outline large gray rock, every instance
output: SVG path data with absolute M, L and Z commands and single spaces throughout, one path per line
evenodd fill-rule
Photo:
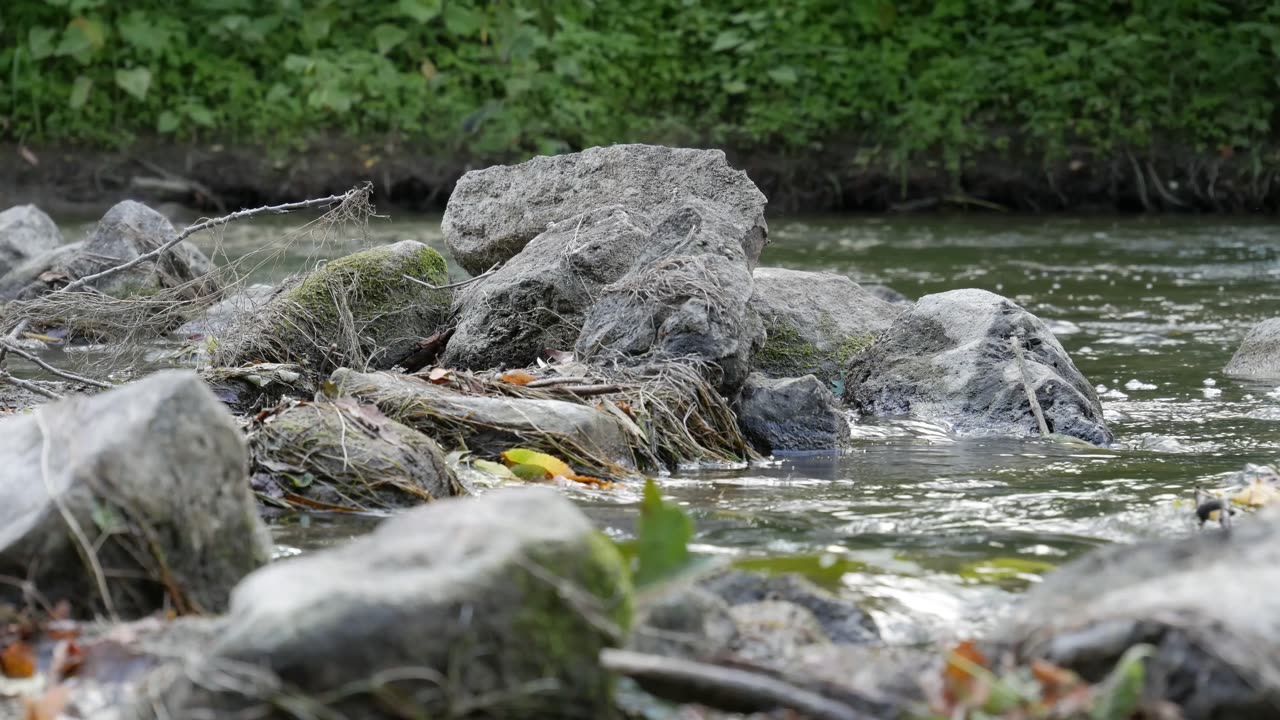
M 1025 390 L 1022 371 L 1026 370 L 1050 432 L 1076 437 L 1097 445 L 1113 441 L 1095 391 L 1042 321 L 1008 299 L 983 290 L 965 289 L 926 296 L 894 322 L 874 345 L 854 357 L 847 374 L 844 400 L 865 414 L 880 416 L 910 416 L 947 423 L 960 433 L 1026 435 L 1040 432 Z M 1024 361 L 1020 367 L 1008 338 L 1020 335 Z
M 245 317 L 259 312 L 275 294 L 275 287 L 265 284 L 253 284 L 224 298 L 175 330 L 177 336 L 187 338 L 201 338 L 212 336 L 224 335 L 238 322 Z
M 31 259 L 51 251 L 63 243 L 62 235 L 53 220 L 36 206 L 28 204 L 9 208 L 0 213 L 0 277 Z
M 813 375 L 796 378 L 771 379 L 754 372 L 742 388 L 737 407 L 739 422 L 744 434 L 757 450 L 765 454 L 784 452 L 838 450 L 848 443 L 851 435 L 848 422 L 834 395 Z
M 729 166 L 722 151 L 673 148 L 645 145 L 614 145 L 561 156 L 539 157 L 518 165 L 493 167 L 469 172 L 460 179 L 450 197 L 442 225 L 445 240 L 456 261 L 471 274 L 479 274 L 496 263 L 511 259 L 550 225 L 606 206 L 619 205 L 627 210 L 648 216 L 654 222 L 666 217 L 692 197 L 720 204 L 731 218 L 734 233 L 749 262 L 753 265 L 768 238 L 763 212 L 767 200 L 744 173 Z
M 110 208 L 84 242 L 73 249 L 60 248 L 13 271 L 0 284 L 0 290 L 12 291 L 12 298 L 30 299 L 75 280 L 132 260 L 163 245 L 177 234 L 171 223 L 163 216 L 143 204 L 133 201 L 123 201 Z M 201 251 L 189 242 L 183 241 L 153 261 L 144 262 L 131 269 L 90 283 L 92 287 L 110 296 L 149 295 L 163 289 L 180 289 L 183 297 L 200 297 L 216 290 L 216 280 L 209 276 L 211 265 Z
M 1098 681 L 1130 647 L 1140 643 L 1152 644 L 1156 652 L 1146 663 L 1145 688 L 1154 695 L 1178 704 L 1186 720 L 1274 717 L 1280 702 L 1280 563 L 1280 515 L 1274 510 L 1238 521 L 1230 532 L 1205 532 L 1194 537 L 1106 547 L 1049 574 L 1029 592 L 991 640 L 996 645 L 1012 648 L 1020 659 L 1044 658 Z
M 243 576 L 268 561 L 271 547 L 247 484 L 247 447 L 236 423 L 193 372 L 165 371 L 93 397 L 73 397 L 0 422 L 0 574 L 30 579 L 46 599 L 68 599 L 80 616 L 106 610 L 99 584 L 104 582 L 114 610 L 122 616 L 139 616 L 169 606 L 178 609 L 216 611 L 225 608 L 230 590 Z M 0 599 L 21 602 L 21 589 L 0 584 Z M 102 576 L 85 560 L 85 541 L 93 545 Z
M 225 629 L 202 657 L 160 669 L 149 680 L 155 700 L 138 708 L 145 717 L 193 717 L 198 708 L 222 718 L 236 712 L 266 710 L 265 718 L 295 717 L 286 702 L 261 703 L 264 698 L 295 697 L 315 702 L 326 696 L 325 716 L 372 718 L 435 717 L 614 717 L 613 681 L 597 662 L 602 649 L 620 644 L 630 623 L 631 592 L 625 564 L 614 546 L 566 499 L 550 489 L 497 490 L 481 498 L 440 502 L 389 519 L 373 533 L 344 546 L 280 562 L 251 575 L 235 591 Z M 236 685 L 205 681 L 238 668 L 248 669 L 255 681 Z
M 716 254 L 671 257 L 628 276 L 608 287 L 587 314 L 576 347 L 578 357 L 596 362 L 635 364 L 680 357 L 706 364 L 711 380 L 725 396 L 734 394 L 748 376 L 753 358 L 766 337 L 758 315 L 750 308 L 751 275 L 743 264 Z
M 329 379 L 333 392 L 375 405 L 390 417 L 428 435 L 447 448 L 465 447 L 478 454 L 493 456 L 514 446 L 529 447 L 562 456 L 565 449 L 575 449 L 581 457 L 628 468 L 634 467 L 631 433 L 611 415 L 585 405 L 563 401 L 469 395 L 413 376 L 391 373 L 360 373 L 345 368 L 335 371 Z M 600 471 L 605 469 L 597 465 L 591 470 Z
M 1259 323 L 1249 332 L 1238 349 L 1224 369 L 1224 374 L 1236 377 L 1252 379 L 1273 379 L 1280 378 L 1280 318 L 1272 318 Z
M 332 261 L 305 275 L 292 279 L 253 314 L 240 316 L 240 320 L 221 335 L 214 334 L 213 365 L 233 367 L 252 362 L 296 363 L 320 378 L 340 366 L 376 369 L 392 368 L 418 349 L 420 340 L 431 335 L 446 320 L 452 300 L 451 291 L 432 287 L 448 283 L 445 263 L 440 254 L 420 242 L 406 240 L 387 246 L 369 249 Z
M 797 377 L 811 373 L 830 386 L 840 381 L 853 354 L 870 345 L 875 338 L 886 330 L 903 309 L 879 299 L 843 275 L 761 267 L 753 272 L 755 292 L 751 304 L 761 315 L 767 334 L 765 346 L 756 357 L 755 368 L 771 377 Z

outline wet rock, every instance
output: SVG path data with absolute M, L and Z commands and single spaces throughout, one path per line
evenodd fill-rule
M 804 649 L 814 646 L 830 645 L 831 641 L 812 612 L 801 606 L 787 601 L 767 600 L 731 606 L 730 613 L 738 632 L 731 647 L 737 659 L 766 666 L 783 667 Z
M 1280 513 L 1270 510 L 1237 522 L 1231 532 L 1204 532 L 1192 537 L 1102 548 L 1057 570 L 1035 585 L 993 638 L 993 644 L 1013 649 L 1022 661 L 1041 657 L 1076 671 L 1098 682 L 1133 644 L 1148 643 L 1156 649 L 1146 664 L 1145 688 L 1155 696 L 1176 703 L 1187 720 L 1272 717 L 1280 703 L 1280 657 L 1274 650 L 1280 642 L 1280 565 Z
M 276 405 L 285 398 L 309 398 L 314 396 L 317 389 L 315 381 L 298 365 L 274 363 L 259 363 L 254 365 L 232 368 L 217 367 L 203 369 L 200 374 L 217 398 L 239 415 L 251 414 Z
M 862 413 L 879 416 L 911 416 L 950 424 L 957 432 L 1032 435 L 1040 432 L 1024 388 L 1022 371 L 1008 338 L 1020 335 L 1025 368 L 1050 431 L 1101 445 L 1113 441 L 1095 391 L 1042 321 L 1008 299 L 983 290 L 966 289 L 926 296 L 900 317 L 871 347 L 853 358 L 847 376 L 844 400 Z
M 253 362 L 296 363 L 318 378 L 341 366 L 377 369 L 391 368 L 417 350 L 419 340 L 432 334 L 447 317 L 452 298 L 449 291 L 429 288 L 405 276 L 437 286 L 448 282 L 445 262 L 437 252 L 419 242 L 406 240 L 392 245 L 370 249 L 332 261 L 306 275 L 293 279 L 253 316 L 244 317 L 223 335 L 214 336 L 213 365 L 234 367 Z
M 728 652 L 738 634 L 737 624 L 730 612 L 730 606 L 723 599 L 711 592 L 692 584 L 664 594 L 637 610 L 635 624 L 628 648 L 639 652 L 698 660 L 708 660 Z
M 850 358 L 886 330 L 903 309 L 883 301 L 842 275 L 761 267 L 753 272 L 755 292 L 751 302 L 764 321 L 767 337 L 764 347 L 755 359 L 755 368 L 771 377 L 797 377 L 811 373 L 831 387 L 842 379 Z
M 1235 377 L 1253 379 L 1280 379 L 1280 318 L 1271 318 L 1260 323 L 1250 330 L 1239 348 L 1224 369 L 1224 374 Z
M 474 453 L 492 457 L 514 446 L 529 447 L 562 456 L 567 448 L 584 458 L 615 466 L 634 467 L 630 433 L 613 416 L 585 405 L 562 401 L 469 395 L 413 376 L 391 373 L 360 373 L 345 368 L 335 371 L 329 380 L 334 393 L 376 405 L 390 417 L 428 435 L 448 449 L 464 446 Z
M 275 287 L 264 284 L 255 284 L 246 287 L 205 310 L 197 317 L 183 324 L 174 333 L 180 337 L 189 338 L 201 338 L 212 336 L 225 335 L 240 318 L 259 312 L 275 294 Z
M 873 284 L 861 284 L 861 287 L 867 292 L 881 300 L 888 303 L 898 305 L 910 305 L 914 302 L 908 296 L 893 288 L 885 285 Z
M 559 156 L 538 157 L 518 165 L 492 167 L 467 173 L 460 179 L 450 197 L 442 223 L 445 241 L 457 262 L 470 273 L 479 274 L 496 263 L 508 261 L 550 225 L 612 204 L 647 216 L 654 222 L 669 215 L 691 197 L 718 203 L 731 215 L 737 239 L 750 263 L 754 264 L 768 238 L 763 212 L 767 200 L 744 172 L 729 167 L 722 151 L 673 148 L 645 145 L 612 145 Z
M 57 226 L 49 216 L 35 206 L 30 204 L 12 207 L 0 213 L 0 276 L 36 257 L 52 251 L 63 243 L 63 238 Z
M 764 331 L 758 316 L 750 306 L 752 278 L 744 265 L 717 254 L 670 257 L 614 283 L 599 297 L 586 316 L 576 347 L 578 357 L 599 363 L 643 364 L 677 357 L 707 364 L 709 378 L 724 395 L 733 395 L 747 378 L 753 357 L 764 342 Z
M 336 717 L 387 718 L 413 716 L 432 717 L 559 717 L 568 707 L 583 717 L 613 717 L 613 680 L 598 664 L 600 650 L 620 643 L 630 621 L 630 588 L 625 563 L 615 548 L 568 500 L 548 489 L 498 490 L 480 498 L 437 503 L 393 517 L 371 534 L 347 545 L 280 562 L 254 573 L 235 589 L 225 631 L 207 648 L 205 657 L 157 670 L 149 681 L 155 702 L 136 708 L 145 717 L 190 717 L 196 708 L 222 716 L 252 708 L 276 708 L 262 717 L 293 717 L 283 702 L 261 705 L 262 699 L 201 680 L 227 666 L 251 668 L 257 681 L 246 685 L 277 699 L 281 688 L 300 698 L 331 697 L 326 709 Z M 334 688 L 350 688 L 352 692 L 334 696 Z M 394 676 L 394 696 L 384 683 Z
M 722 598 L 732 607 L 768 601 L 784 601 L 804 608 L 812 613 L 825 636 L 835 643 L 858 644 L 873 642 L 879 639 L 879 632 L 873 619 L 855 604 L 825 590 L 798 574 L 771 575 L 733 570 L 714 575 L 701 583 L 702 587 Z
M 436 443 L 423 434 L 386 417 L 378 408 L 341 398 L 334 401 L 310 403 L 292 402 L 256 421 L 248 439 L 253 459 L 253 481 L 255 490 L 272 499 L 295 495 L 313 502 L 362 510 L 401 508 L 461 494 L 463 490 Z
M 232 585 L 269 558 L 270 545 L 247 485 L 247 452 L 239 427 L 193 372 L 164 370 L 132 384 L 91 397 L 72 397 L 0 423 L 0 573 L 30 579 L 46 599 L 68 599 L 80 616 L 108 609 L 98 589 L 105 582 L 114 610 L 124 617 L 143 615 L 167 607 L 216 611 L 225 607 Z M 114 571 L 102 578 L 83 558 L 81 543 L 94 543 L 99 566 Z M 22 602 L 21 590 L 0 584 L 0 600 Z M 68 529 L 69 517 L 83 537 Z
M 833 450 L 843 447 L 851 439 L 848 422 L 834 395 L 813 375 L 796 378 L 771 379 L 754 372 L 742 388 L 738 403 L 739 424 L 748 440 L 763 454 L 783 452 Z
M 920 708 L 926 700 L 921 679 L 941 677 L 944 654 L 929 646 L 903 646 L 824 644 L 818 643 L 799 648 L 788 660 L 784 675 L 798 684 L 818 685 L 830 696 L 838 697 L 870 718 L 890 718 L 911 717 L 905 711 Z
M 123 201 L 110 208 L 83 243 L 60 247 L 12 271 L 0 283 L 0 292 L 12 293 L 8 297 L 30 299 L 60 287 L 70 281 L 96 273 L 131 260 L 156 249 L 178 234 L 166 218 L 145 205 L 134 201 Z M 201 251 L 189 242 L 183 241 L 153 261 L 144 262 L 133 268 L 93 282 L 89 286 L 114 297 L 152 294 L 165 289 L 178 289 L 183 298 L 197 298 L 217 290 L 216 280 L 209 276 L 211 265 Z

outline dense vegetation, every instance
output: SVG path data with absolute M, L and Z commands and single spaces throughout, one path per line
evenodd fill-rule
M 130 0 L 8 0 L 0 17 L 0 134 L 11 140 L 125 144 L 144 135 L 223 142 L 296 141 L 336 132 L 366 140 L 393 136 L 470 157 L 510 157 L 634 139 L 810 151 L 819 144 L 859 147 L 865 161 L 899 161 L 926 153 L 953 168 L 979 153 L 1018 151 L 1051 158 L 1076 145 L 1100 151 L 1161 149 L 1253 156 L 1253 163 L 1269 163 L 1280 126 L 1280 0 L 799 0 L 783 3 L 676 0 L 487 1 L 483 0 Z

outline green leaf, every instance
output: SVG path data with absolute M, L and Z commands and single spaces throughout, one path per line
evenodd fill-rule
M 331 30 L 332 23 L 329 18 L 312 14 L 308 14 L 303 21 L 302 29 L 303 35 L 306 41 L 311 44 L 316 44 L 328 36 Z
M 82 17 L 76 17 L 71 20 L 64 31 L 56 51 L 58 56 L 71 56 L 83 64 L 88 63 L 94 52 L 105 45 L 105 29 L 99 21 Z
M 441 0 L 400 0 L 399 9 L 402 14 L 420 23 L 427 23 L 440 15 L 441 9 Z
M 379 54 L 385 55 L 406 40 L 409 35 L 408 31 L 398 26 L 389 24 L 380 24 L 374 30 L 375 40 Z
M 208 128 L 214 126 L 215 120 L 213 113 L 204 105 L 197 103 L 190 103 L 184 106 L 183 111 L 190 120 L 198 125 Z
M 164 51 L 170 42 L 170 33 L 142 11 L 134 10 L 117 22 L 117 29 L 124 40 L 135 48 L 153 53 L 158 53 Z
M 116 70 L 115 75 L 115 81 L 118 86 L 130 95 L 140 100 L 145 99 L 151 83 L 152 75 L 150 70 L 144 66 L 127 70 Z
M 180 125 L 180 119 L 178 115 L 169 109 L 161 112 L 157 119 L 157 132 L 162 133 L 170 133 L 176 131 Z
M 522 480 L 534 482 L 538 482 L 550 479 L 552 477 L 545 468 L 540 465 L 530 464 L 517 464 L 510 467 L 511 473 Z
M 444 21 L 449 34 L 460 37 L 468 37 L 476 33 L 483 25 L 484 18 L 482 13 L 472 9 L 455 0 L 448 3 L 444 9 Z
M 1154 652 L 1152 645 L 1140 644 L 1129 648 L 1120 659 L 1102 685 L 1103 691 L 1095 701 L 1090 714 L 1091 720 L 1126 720 L 1133 715 L 1141 703 L 1145 682 L 1145 662 Z
M 284 69 L 289 72 L 300 73 L 308 72 L 316 65 L 310 57 L 293 54 L 289 54 L 286 58 L 283 64 Z
M 738 80 L 733 80 L 723 83 L 722 88 L 726 94 L 741 94 L 746 92 L 748 88 L 745 82 Z
M 28 42 L 32 58 L 38 60 L 51 56 L 55 51 L 54 41 L 57 36 L 57 30 L 41 27 L 32 27 L 28 33 Z
M 637 528 L 637 567 L 634 580 L 636 586 L 641 587 L 659 582 L 680 572 L 692 563 L 687 546 L 693 535 L 693 523 L 684 511 L 677 506 L 663 501 L 659 489 L 652 480 L 646 480 Z
M 718 52 L 731 49 L 743 43 L 746 40 L 735 30 L 730 29 L 721 32 L 715 39 L 711 47 L 711 52 Z
M 69 101 L 70 107 L 77 110 L 83 107 L 87 103 L 93 84 L 93 80 L 83 75 L 79 75 L 74 81 Z
M 509 480 L 518 480 L 519 478 L 506 466 L 496 462 L 480 459 L 476 459 L 472 461 L 472 466 L 477 469 L 499 478 Z
M 768 76 L 776 82 L 785 85 L 792 85 L 798 81 L 798 75 L 795 69 L 789 66 L 781 66 L 767 71 Z

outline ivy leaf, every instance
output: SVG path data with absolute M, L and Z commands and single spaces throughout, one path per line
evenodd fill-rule
M 205 106 L 198 103 L 189 103 L 184 108 L 184 112 L 190 120 L 203 127 L 213 127 L 215 123 L 214 114 Z
M 379 54 L 385 55 L 406 40 L 409 36 L 409 32 L 398 26 L 389 24 L 380 24 L 374 30 L 375 39 Z
M 54 40 L 57 35 L 56 31 L 52 29 L 41 27 L 33 27 L 29 30 L 28 37 L 28 42 L 32 58 L 37 60 L 45 58 L 54 54 L 55 50 Z
M 142 11 L 134 10 L 117 22 L 117 29 L 124 40 L 135 48 L 153 53 L 160 53 L 168 46 L 170 38 L 169 32 L 157 24 Z
M 87 102 L 94 82 L 89 78 L 83 75 L 78 75 L 73 84 L 69 100 L 70 108 L 78 110 L 83 107 Z
M 726 94 L 741 94 L 746 92 L 748 88 L 745 82 L 738 80 L 733 80 L 723 83 L 722 88 Z
M 332 23 L 329 18 L 308 14 L 303 21 L 302 31 L 303 35 L 307 42 L 314 45 L 328 36 L 331 30 Z
M 711 47 L 711 52 L 719 52 L 730 49 L 742 44 L 746 40 L 735 30 L 730 29 L 721 32 L 715 39 Z
M 656 583 L 672 576 L 687 568 L 692 563 L 687 546 L 693 535 L 693 523 L 684 511 L 677 506 L 664 502 L 656 485 L 652 480 L 646 480 L 640 514 L 637 524 L 637 565 L 634 581 L 637 588 Z
M 483 25 L 483 15 L 459 2 L 449 2 L 444 9 L 444 21 L 449 34 L 460 37 L 468 37 L 475 34 Z
M 776 82 L 783 85 L 790 85 L 795 84 L 798 80 L 798 75 L 794 68 L 787 66 L 781 66 L 767 71 L 768 76 Z
M 151 83 L 152 75 L 150 70 L 144 66 L 127 70 L 116 70 L 115 75 L 115 81 L 118 86 L 130 95 L 140 100 L 145 99 Z
M 440 15 L 441 9 L 441 0 L 400 0 L 399 7 L 401 13 L 420 23 L 427 23 Z
M 176 131 L 180 125 L 180 119 L 178 115 L 169 109 L 161 112 L 157 119 L 157 132 L 162 133 L 170 133 Z

